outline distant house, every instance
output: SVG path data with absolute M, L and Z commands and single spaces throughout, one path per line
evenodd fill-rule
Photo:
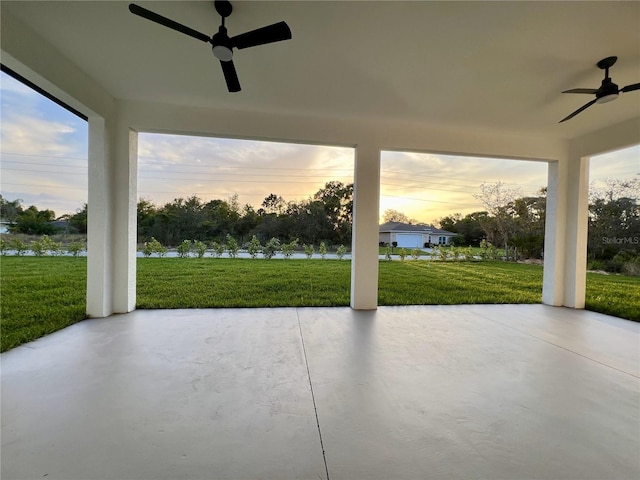
M 9 229 L 14 225 L 14 223 L 7 221 L 3 219 L 0 219 L 0 234 L 4 234 L 9 233 Z
M 426 245 L 451 245 L 453 239 L 457 234 L 427 225 L 415 225 L 398 222 L 387 222 L 379 226 L 379 243 L 391 245 L 396 241 L 397 247 L 412 248 L 422 248 Z

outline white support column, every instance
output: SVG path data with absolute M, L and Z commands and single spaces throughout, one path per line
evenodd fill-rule
M 588 158 L 573 157 L 561 162 L 549 163 L 547 199 L 547 213 L 545 229 L 545 253 L 543 282 L 543 304 L 584 309 L 585 301 L 586 263 L 588 217 Z
M 589 171 L 589 158 L 572 156 L 567 166 L 572 175 L 568 175 L 567 228 L 565 254 L 565 267 L 564 306 L 581 309 L 585 307 L 587 242 L 588 238 L 588 193 Z
M 87 315 L 91 317 L 106 317 L 116 312 L 121 314 L 135 309 L 136 287 L 136 233 L 137 151 L 137 134 L 126 128 L 114 129 L 110 123 L 99 117 L 90 117 L 89 122 L 89 166 L 88 211 Z
M 113 297 L 113 313 L 125 313 L 135 309 L 136 295 L 136 257 L 137 235 L 137 149 L 138 133 L 125 126 L 120 126 L 117 131 L 114 181 L 114 210 L 113 239 L 114 251 L 113 256 L 114 274 Z
M 378 274 L 379 200 L 380 178 L 380 150 L 370 146 L 359 145 L 356 149 L 355 156 L 354 189 L 354 202 L 352 240 L 351 287 L 351 297 L 350 304 L 353 309 L 360 310 L 372 310 L 377 308 L 378 292 Z
M 113 251 L 111 238 L 112 212 L 112 177 L 109 159 L 110 155 L 110 136 L 104 119 L 99 117 L 90 117 L 88 123 L 89 128 L 88 175 L 88 188 L 87 249 L 88 253 L 87 268 L 87 302 L 86 311 L 89 317 L 104 317 L 112 314 L 112 255 Z
M 542 302 L 548 305 L 559 306 L 563 305 L 564 297 L 564 275 L 565 269 L 564 254 L 566 238 L 567 190 L 568 167 L 566 162 L 560 163 L 556 161 L 548 163 L 548 173 L 545 230 L 544 249 L 544 264 L 543 281 Z

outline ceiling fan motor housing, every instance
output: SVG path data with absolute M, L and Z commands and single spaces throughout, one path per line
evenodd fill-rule
M 616 99 L 619 94 L 619 89 L 617 84 L 613 83 L 610 78 L 605 78 L 602 82 L 601 86 L 596 92 L 596 103 L 606 103 Z
M 211 41 L 213 53 L 215 57 L 221 61 L 227 62 L 233 59 L 233 55 L 232 46 L 225 27 L 220 25 L 218 32 L 212 37 Z

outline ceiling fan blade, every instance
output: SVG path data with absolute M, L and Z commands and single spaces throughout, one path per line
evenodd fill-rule
M 581 112 L 595 103 L 596 103 L 596 99 L 594 99 L 586 104 L 563 119 L 558 123 L 561 123 L 568 120 L 572 118 Z
M 575 88 L 577 89 L 572 89 L 561 92 L 564 93 L 570 93 L 589 94 L 595 94 L 597 90 L 598 89 Z
M 633 84 L 623 87 L 621 90 L 620 88 L 620 92 L 627 92 L 636 90 L 640 90 L 640 83 L 635 83 L 637 84 Z
M 241 49 L 291 39 L 292 35 L 289 26 L 283 21 L 281 22 L 267 26 L 232 37 L 230 40 L 232 46 Z
M 229 92 L 237 92 L 241 90 L 239 81 L 235 67 L 232 60 L 227 62 L 223 61 L 220 61 L 227 86 Z
M 154 22 L 175 30 L 179 32 L 190 36 L 204 42 L 210 42 L 210 37 L 202 33 L 183 25 L 149 10 L 132 3 L 129 7 L 130 12 L 137 15 Z

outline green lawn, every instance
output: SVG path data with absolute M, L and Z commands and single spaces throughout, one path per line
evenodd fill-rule
M 350 286 L 350 262 L 346 260 L 286 260 L 140 258 L 138 264 L 137 308 L 269 307 L 278 306 L 341 306 L 349 304 Z M 473 262 L 381 261 L 379 277 L 379 305 L 492 303 L 541 303 L 542 270 L 540 266 L 499 262 Z M 60 329 L 85 318 L 86 258 L 60 257 L 7 257 L 0 259 L 1 351 L 6 350 Z M 587 309 L 640 321 L 640 278 L 611 275 L 587 274 Z
M 338 306 L 349 305 L 350 291 L 350 262 L 334 260 L 289 260 L 188 258 L 138 258 L 137 285 L 137 308 L 186 308 L 241 307 L 311 306 Z
M 86 258 L 64 257 L 7 257 L 0 258 L 0 351 L 4 351 L 61 329 L 85 318 L 86 290 Z
M 415 261 L 395 262 L 380 262 L 379 277 L 379 305 L 441 304 L 506 303 L 542 303 L 542 270 L 540 266 L 500 262 L 447 262 Z

